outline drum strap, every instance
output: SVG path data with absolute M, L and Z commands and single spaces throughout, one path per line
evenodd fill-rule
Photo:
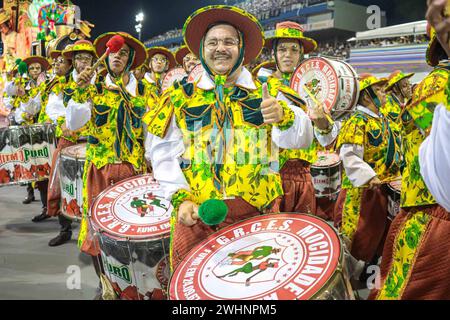
M 377 108 L 380 109 L 382 107 L 381 102 L 379 99 L 379 98 L 373 90 L 372 87 L 368 87 L 366 90 L 369 95 L 369 97 Z

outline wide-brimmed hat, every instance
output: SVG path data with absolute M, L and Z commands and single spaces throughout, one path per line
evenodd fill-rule
M 10 22 L 11 18 L 11 15 L 9 11 L 7 11 L 3 8 L 1 8 L 0 11 L 0 24 L 2 24 L 6 22 Z
M 274 70 L 275 71 L 277 67 L 276 62 L 272 60 L 271 61 L 267 61 L 263 62 L 258 65 L 251 71 L 252 75 L 256 77 L 258 74 L 258 73 L 262 68 Z
M 71 39 L 70 35 L 65 35 L 63 36 L 58 38 L 51 41 L 49 45 L 48 52 L 49 50 L 48 56 L 53 60 L 62 55 L 62 53 L 66 48 L 67 50 L 69 45 L 74 45 L 75 41 Z
M 183 28 L 183 34 L 184 40 L 190 51 L 200 57 L 200 45 L 207 31 L 213 24 L 222 23 L 230 24 L 242 33 L 245 44 L 245 49 L 243 63 L 246 65 L 258 57 L 264 45 L 264 38 L 262 28 L 256 17 L 245 11 L 237 7 L 221 5 L 214 5 L 212 6 L 207 6 L 196 11 L 187 18 Z
M 414 74 L 415 73 L 410 73 L 406 74 L 399 70 L 395 70 L 388 78 L 388 80 L 389 80 L 385 88 L 386 91 L 390 91 L 395 84 L 406 78 L 411 78 Z
M 113 36 L 118 35 L 122 36 L 124 39 L 126 44 L 130 47 L 135 50 L 135 57 L 130 69 L 131 70 L 141 66 L 147 60 L 147 55 L 145 47 L 143 43 L 129 34 L 124 32 L 108 32 L 110 33 L 105 33 L 101 35 L 95 40 L 94 45 L 96 52 L 97 56 L 100 57 L 106 52 L 107 48 L 107 43 Z
M 184 57 L 190 53 L 191 53 L 189 49 L 186 45 L 182 45 L 184 46 L 180 46 L 175 53 L 175 58 L 176 62 L 180 65 L 183 65 L 183 61 Z
M 382 85 L 387 83 L 389 81 L 385 78 L 378 78 L 369 73 L 366 73 L 359 75 L 359 79 L 360 91 L 377 84 L 381 84 Z
M 91 54 L 95 57 L 95 50 L 93 45 L 91 41 L 87 40 L 78 40 L 71 46 L 62 51 L 62 55 L 67 59 L 73 59 L 75 53 L 82 52 L 87 52 Z
M 427 33 L 430 39 L 427 49 L 426 54 L 426 60 L 427 64 L 433 67 L 439 64 L 440 61 L 447 58 L 447 55 L 445 51 L 442 47 L 437 37 L 437 35 L 435 30 L 428 22 L 427 27 Z
M 306 54 L 313 51 L 317 48 L 317 42 L 314 40 L 303 35 L 304 31 L 300 24 L 290 21 L 281 22 L 276 24 L 275 35 L 266 39 L 265 46 L 270 49 L 274 48 L 273 47 L 274 40 L 285 39 L 291 39 L 298 40 L 302 45 L 304 49 L 304 53 Z
M 159 54 L 161 54 L 165 56 L 168 60 L 169 64 L 168 66 L 168 70 L 169 70 L 175 67 L 176 63 L 175 58 L 172 52 L 166 48 L 164 47 L 152 47 L 148 49 L 147 50 L 147 58 L 149 63 L 151 59 L 154 55 Z
M 50 69 L 51 66 L 49 62 L 45 57 L 39 56 L 30 56 L 23 60 L 23 62 L 27 64 L 28 67 L 28 69 L 31 64 L 38 63 L 41 65 L 42 69 L 42 71 L 46 71 Z

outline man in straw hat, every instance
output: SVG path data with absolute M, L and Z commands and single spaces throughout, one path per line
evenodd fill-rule
M 399 117 L 402 111 L 406 106 L 409 102 L 412 96 L 412 87 L 409 79 L 415 74 L 413 73 L 405 74 L 399 70 L 395 70 L 388 78 L 388 82 L 385 89 L 386 94 L 386 103 L 380 111 L 394 124 L 398 124 L 400 120 Z
M 430 32 L 430 40 L 427 52 L 427 63 L 435 68 L 427 77 L 423 79 L 414 91 L 412 101 L 406 108 L 402 114 L 405 167 L 402 176 L 401 210 L 392 223 L 385 245 L 381 265 L 381 286 L 372 291 L 369 298 L 374 299 L 408 300 L 417 299 L 448 299 L 450 295 L 450 242 L 448 236 L 450 232 L 450 216 L 449 181 L 450 177 L 449 128 L 450 123 L 449 88 L 449 67 L 448 59 L 450 51 L 448 40 L 450 27 L 445 1 L 428 1 L 427 19 L 431 25 Z M 438 33 L 434 28 L 438 27 Z
M 295 70 L 301 63 L 304 55 L 313 51 L 318 47 L 316 41 L 303 35 L 303 30 L 297 22 L 286 21 L 277 24 L 274 36 L 266 39 L 266 48 L 271 49 L 276 65 L 276 70 L 267 80 L 268 87 L 274 94 L 279 91 L 283 92 L 287 97 L 298 102 L 303 109 L 307 111 L 306 105 L 301 100 L 297 93 L 289 87 L 291 78 Z M 318 142 L 315 139 L 308 149 L 292 150 L 285 149 L 281 151 L 280 156 L 281 176 L 283 183 L 284 196 L 279 198 L 275 203 L 273 209 L 282 212 L 299 212 L 316 214 L 316 203 L 315 192 L 310 172 L 310 166 L 317 161 Z M 316 130 L 316 134 L 326 134 L 330 133 L 333 126 L 327 119 L 322 106 L 315 106 L 313 121 Z
M 88 209 L 97 195 L 109 186 L 126 178 L 146 171 L 144 156 L 142 117 L 147 107 L 146 103 L 149 90 L 143 83 L 137 81 L 131 71 L 140 66 L 146 61 L 146 51 L 144 45 L 138 40 L 128 34 L 121 32 L 111 32 L 100 35 L 95 41 L 94 45 L 98 58 L 106 52 L 108 41 L 115 36 L 121 36 L 124 40 L 124 45 L 116 52 L 111 52 L 106 58 L 108 73 L 104 82 L 93 85 L 88 85 L 94 75 L 91 67 L 86 68 L 79 76 L 79 87 L 74 92 L 68 104 L 66 111 L 67 128 L 71 130 L 84 130 L 88 136 L 85 167 L 83 179 L 83 217 L 80 228 L 79 243 L 81 250 L 93 256 L 99 256 L 99 246 L 91 231 L 88 227 L 87 218 Z M 100 263 L 96 269 L 99 272 Z
M 42 107 L 39 117 L 39 123 L 53 123 L 56 127 L 57 147 L 53 154 L 48 190 L 47 205 L 48 209 L 47 216 L 58 216 L 58 220 L 61 227 L 59 235 L 49 241 L 49 246 L 58 246 L 70 240 L 72 235 L 71 220 L 63 216 L 60 211 L 61 205 L 61 191 L 59 179 L 59 169 L 57 165 L 61 150 L 77 143 L 78 138 L 78 134 L 68 130 L 65 124 L 65 105 L 63 100 L 65 85 L 70 82 L 73 67 L 72 60 L 68 59 L 63 56 L 63 51 L 68 45 L 73 45 L 74 41 L 67 35 L 57 39 L 54 48 L 50 52 L 50 57 L 54 63 L 54 71 L 55 77 L 51 80 L 47 81 L 45 88 L 41 93 L 41 103 Z
M 148 61 L 148 65 L 150 72 L 146 73 L 144 77 L 144 82 L 150 86 L 157 96 L 160 96 L 162 93 L 162 81 L 164 77 L 168 70 L 172 69 L 176 64 L 175 59 L 171 51 L 163 47 L 153 47 L 147 50 Z
M 11 23 L 11 16 L 10 12 L 1 7 L 0 12 L 0 27 L 3 45 L 4 46 L 3 53 L 6 58 L 6 70 L 9 71 L 13 68 L 15 59 L 17 58 L 17 33 L 13 29 Z
M 182 66 L 186 73 L 187 75 L 191 72 L 193 68 L 199 64 L 200 64 L 200 61 L 196 55 L 192 53 L 186 45 L 182 45 L 175 53 L 175 59 L 177 63 L 181 66 Z
M 336 204 L 335 223 L 349 244 L 349 249 L 352 256 L 367 263 L 376 264 L 382 250 L 388 226 L 388 196 L 384 185 L 400 176 L 401 155 L 400 150 L 400 139 L 390 128 L 388 120 L 381 114 L 380 109 L 385 103 L 384 87 L 387 81 L 386 79 L 379 79 L 369 74 L 361 74 L 360 79 L 360 95 L 355 113 L 347 120 L 340 131 L 336 147 L 343 162 L 344 170 L 341 190 Z
M 14 119 L 17 124 L 22 125 L 30 125 L 37 122 L 41 106 L 41 97 L 40 93 L 45 86 L 45 73 L 50 67 L 50 63 L 44 57 L 38 56 L 31 56 L 23 60 L 27 67 L 27 73 L 29 80 L 24 83 L 20 82 L 21 78 L 18 79 L 19 83 L 16 82 L 10 83 L 10 88 L 7 90 L 16 97 L 14 103 L 16 107 L 14 114 Z M 37 182 L 36 185 L 40 192 L 42 207 L 42 213 L 32 219 L 33 222 L 38 222 L 47 218 L 47 180 Z M 27 196 L 23 203 L 28 204 L 34 201 L 34 191 L 31 183 L 27 185 Z
M 198 206 L 208 199 L 223 199 L 228 207 L 228 217 L 219 227 L 260 214 L 269 209 L 273 201 L 283 193 L 279 174 L 272 170 L 277 167 L 278 155 L 271 147 L 304 148 L 311 144 L 313 133 L 311 121 L 300 108 L 289 105 L 288 100 L 280 95 L 275 98 L 269 94 L 267 86 L 254 82 L 251 74 L 244 66 L 259 55 L 264 43 L 261 26 L 255 17 L 237 7 L 223 6 L 207 6 L 193 13 L 186 21 L 183 30 L 185 42 L 191 51 L 199 57 L 205 70 L 203 74 L 195 84 L 188 83 L 170 92 L 170 96 L 160 101 L 158 107 L 151 109 L 148 123 L 149 137 L 146 144 L 146 158 L 151 160 L 155 177 L 165 189 L 166 196 L 171 198 L 175 209 L 172 223 L 171 264 L 174 268 L 195 244 L 214 232 L 215 228 L 199 222 Z

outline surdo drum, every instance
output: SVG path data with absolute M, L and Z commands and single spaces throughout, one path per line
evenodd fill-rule
M 188 76 L 187 82 L 189 83 L 193 83 L 198 81 L 201 77 L 204 71 L 202 64 L 198 64 L 198 65 L 194 67 L 191 71 Z
M 180 81 L 187 76 L 186 71 L 182 68 L 175 68 L 170 70 L 169 70 L 165 76 L 162 82 L 161 88 L 163 92 L 165 91 L 173 85 L 175 81 Z
M 84 167 L 86 158 L 86 143 L 74 145 L 63 149 L 60 154 L 59 168 L 61 195 L 61 211 L 63 215 L 72 220 L 81 220 L 82 216 L 82 200 L 83 178 Z
M 326 108 L 334 119 L 339 119 L 353 110 L 357 103 L 359 95 L 359 85 L 358 76 L 355 70 L 347 62 L 318 57 L 314 57 L 304 61 L 298 66 L 291 79 L 291 88 L 298 92 L 302 99 L 312 104 L 311 99 L 304 88 L 304 86 L 313 94 L 318 102 L 323 103 Z
M 35 124 L 26 126 L 12 126 L 4 128 L 0 128 L 0 186 L 19 184 L 49 179 L 52 155 L 56 147 L 55 133 L 54 126 L 49 124 Z
M 161 297 L 167 286 L 169 275 L 169 266 L 168 261 L 170 230 L 170 217 L 173 210 L 171 203 L 161 197 L 162 191 L 160 186 L 151 175 L 140 175 L 122 181 L 108 188 L 97 197 L 90 210 L 90 223 L 99 238 L 102 259 L 106 275 L 120 299 L 144 300 L 154 298 L 156 294 Z
M 281 213 L 281 214 L 260 216 L 239 222 L 223 229 L 212 235 L 192 249 L 183 262 L 178 265 L 171 278 L 169 288 L 169 299 L 176 300 L 255 300 L 261 299 L 292 300 L 323 299 L 327 300 L 340 299 L 355 299 L 348 280 L 343 247 L 336 231 L 323 220 L 310 215 Z
M 315 190 L 316 197 L 321 198 L 326 197 L 336 199 L 341 188 L 342 172 L 341 161 L 339 155 L 335 153 L 323 151 L 318 151 L 318 160 L 312 165 L 310 170 Z

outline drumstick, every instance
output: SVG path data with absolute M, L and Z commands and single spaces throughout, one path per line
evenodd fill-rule
M 311 99 L 316 105 L 322 105 L 310 91 L 304 84 L 303 87 L 303 88 L 308 95 Z M 335 122 L 333 120 L 326 112 L 325 115 L 328 121 L 332 124 Z

